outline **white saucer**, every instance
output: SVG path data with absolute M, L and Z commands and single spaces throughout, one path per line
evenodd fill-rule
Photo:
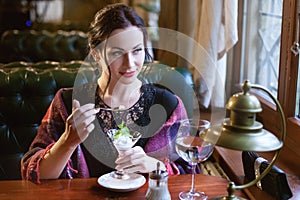
M 118 179 L 113 177 L 111 173 L 115 173 L 113 172 L 102 175 L 98 179 L 98 184 L 108 189 L 109 190 L 117 192 L 127 192 L 135 190 L 144 185 L 146 181 L 145 177 L 142 175 L 134 173 L 128 174 L 131 176 L 127 179 Z

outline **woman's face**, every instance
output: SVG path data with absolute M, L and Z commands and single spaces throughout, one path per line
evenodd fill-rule
M 107 61 L 110 67 L 111 73 L 111 81 L 121 81 L 124 83 L 130 83 L 134 81 L 139 73 L 144 62 L 145 57 L 144 42 L 144 38 L 143 34 L 141 30 L 135 26 L 131 26 L 124 29 L 117 29 L 112 32 L 107 42 L 106 49 L 106 55 Z M 104 73 L 108 73 L 108 69 L 104 67 L 103 70 Z M 101 60 L 104 60 L 104 57 L 102 56 Z

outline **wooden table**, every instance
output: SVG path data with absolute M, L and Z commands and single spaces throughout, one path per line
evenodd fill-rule
M 15 200 L 20 199 L 24 200 L 27 199 L 39 199 L 43 200 L 54 199 L 95 199 L 118 200 L 145 199 L 145 195 L 148 188 L 148 181 L 140 188 L 134 191 L 124 193 L 112 192 L 98 185 L 97 178 L 87 178 L 85 179 L 69 179 L 45 180 L 39 185 L 33 183 L 29 181 L 20 180 L 0 181 L 0 199 L 11 199 Z M 227 179 L 211 176 L 197 174 L 195 178 L 196 188 L 202 190 L 210 197 L 212 197 L 227 194 L 226 190 L 228 183 Z M 191 175 L 174 175 L 169 177 L 168 186 L 172 199 L 178 199 L 178 193 L 183 190 L 189 190 L 191 183 Z M 236 196 L 241 196 L 245 198 L 245 194 L 241 191 L 236 191 Z

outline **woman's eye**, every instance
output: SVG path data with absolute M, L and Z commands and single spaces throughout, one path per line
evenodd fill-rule
M 135 54 L 137 54 L 143 50 L 142 48 L 137 48 L 139 49 L 136 49 L 132 52 Z
M 120 51 L 114 51 L 116 52 L 111 52 L 110 55 L 114 57 L 119 57 L 123 55 L 124 53 Z

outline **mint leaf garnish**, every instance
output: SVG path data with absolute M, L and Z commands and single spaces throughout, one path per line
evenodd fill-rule
M 130 131 L 126 125 L 125 124 L 123 120 L 122 123 L 118 125 L 118 128 L 120 129 L 118 129 L 113 137 L 114 139 L 118 139 L 120 136 L 131 137 Z

